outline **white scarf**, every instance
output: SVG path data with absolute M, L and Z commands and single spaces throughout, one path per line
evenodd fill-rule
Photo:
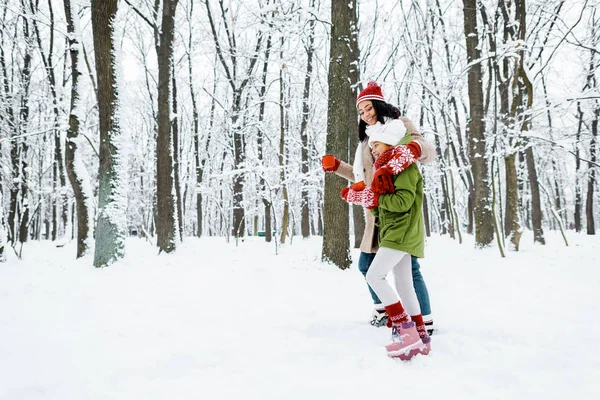
M 359 142 L 356 151 L 354 159 L 353 170 L 355 182 L 365 181 L 364 168 L 363 152 L 366 142 Z

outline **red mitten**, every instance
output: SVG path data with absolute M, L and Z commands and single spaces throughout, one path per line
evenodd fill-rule
M 344 187 L 341 191 L 341 197 L 346 201 L 347 201 L 348 193 L 351 189 L 348 187 Z
M 356 191 L 362 191 L 366 186 L 364 182 L 365 181 L 360 181 L 351 185 L 350 188 Z
M 395 188 L 392 179 L 392 175 L 388 167 L 385 166 L 375 171 L 371 185 L 372 191 L 378 194 L 391 193 L 395 193 Z

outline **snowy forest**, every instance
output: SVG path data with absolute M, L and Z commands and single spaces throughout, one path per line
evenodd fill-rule
M 356 246 L 364 226 L 364 208 L 347 206 L 339 192 L 349 182 L 322 171 L 321 156 L 329 153 L 351 163 L 357 141 L 356 95 L 373 79 L 381 85 L 386 100 L 400 109 L 436 148 L 436 162 L 421 168 L 425 185 L 424 217 L 427 234 L 447 235 L 460 243 L 465 235 L 473 235 L 477 247 L 498 246 L 500 258 L 507 251 L 518 251 L 523 230 L 530 230 L 536 243 L 543 245 L 548 230 L 564 232 L 570 230 L 595 235 L 600 218 L 598 127 L 600 117 L 600 0 L 111 0 L 0 0 L 0 260 L 10 251 L 20 255 L 27 252 L 27 241 L 77 242 L 76 259 L 93 251 L 94 267 L 108 266 L 124 256 L 126 237 L 145 237 L 161 252 L 173 253 L 185 237 L 222 236 L 234 243 L 246 236 L 260 236 L 275 246 L 298 237 L 323 236 L 323 258 L 344 269 L 350 265 L 349 249 Z

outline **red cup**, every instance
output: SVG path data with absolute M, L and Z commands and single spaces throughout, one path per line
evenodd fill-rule
M 333 167 L 335 167 L 335 156 L 333 155 L 326 155 L 322 157 L 322 166 L 326 168 Z

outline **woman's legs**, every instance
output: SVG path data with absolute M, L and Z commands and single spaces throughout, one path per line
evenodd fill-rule
M 429 297 L 428 290 L 423 277 L 420 271 L 420 265 L 417 257 L 411 257 L 412 265 L 412 276 L 414 289 L 416 293 L 421 310 L 421 314 L 428 317 L 431 313 L 430 301 Z
M 359 257 L 358 264 L 358 268 L 365 278 L 366 278 L 367 273 L 372 262 L 376 254 L 377 253 L 369 253 L 361 252 Z M 381 306 L 381 301 L 368 283 L 367 285 L 373 301 L 376 306 Z
M 372 326 L 379 327 L 386 325 L 387 321 L 387 317 L 384 306 L 382 305 L 380 300 L 368 283 L 367 284 L 368 288 L 374 303 L 374 309 L 371 318 L 370 323 Z M 366 281 L 366 275 L 373 260 L 375 256 L 375 253 L 369 253 L 361 252 L 358 263 L 358 267 L 360 272 L 362 273 Z

